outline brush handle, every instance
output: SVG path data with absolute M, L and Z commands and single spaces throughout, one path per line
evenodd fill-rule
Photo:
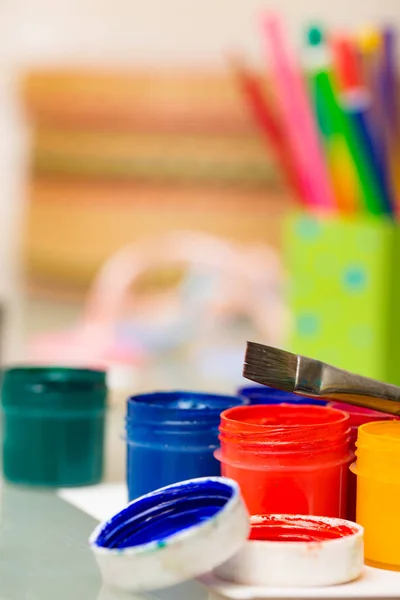
M 354 374 L 306 357 L 299 357 L 295 388 L 295 393 L 331 400 L 340 400 L 346 403 L 395 415 L 400 417 L 400 387 L 390 384 L 383 383 L 372 379 Z

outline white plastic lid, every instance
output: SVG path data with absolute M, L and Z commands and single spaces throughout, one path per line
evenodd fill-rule
M 162 488 L 135 500 L 109 520 L 99 525 L 91 536 L 89 542 L 98 563 L 104 582 L 111 586 L 132 592 L 155 590 L 175 585 L 210 572 L 236 554 L 247 540 L 250 528 L 250 520 L 237 483 L 232 480 L 220 477 L 210 477 L 185 481 Z
M 249 517 L 236 482 L 226 478 L 212 477 L 190 480 L 165 487 L 135 500 L 109 520 L 98 526 L 90 538 L 90 544 L 94 552 L 105 583 L 131 593 L 155 590 L 175 585 L 197 577 L 209 588 L 229 597 L 233 587 L 252 588 L 253 597 L 264 597 L 253 590 L 271 587 L 290 587 L 295 588 L 336 585 L 357 579 L 363 567 L 363 527 L 341 519 L 303 515 L 269 515 Z

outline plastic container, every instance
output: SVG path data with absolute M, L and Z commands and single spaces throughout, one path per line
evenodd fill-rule
M 97 483 L 101 480 L 103 472 L 103 449 L 105 416 L 107 392 L 105 372 L 96 370 L 58 367 L 21 367 L 6 370 L 3 377 L 2 388 L 3 438 L 3 475 L 9 482 L 31 485 L 56 487 L 88 485 Z
M 363 568 L 363 531 L 361 526 L 340 519 L 292 515 L 266 515 L 249 517 L 236 482 L 225 478 L 199 478 L 165 487 L 137 499 L 97 527 L 88 541 L 99 565 L 104 584 L 111 590 L 116 588 L 131 593 L 161 589 L 195 578 L 219 596 L 246 599 L 282 596 L 279 586 L 285 587 L 288 596 L 308 597 L 306 587 L 335 585 L 351 581 L 359 576 Z M 186 591 L 182 596 L 188 598 L 192 596 L 188 587 Z
M 364 555 L 363 548 L 363 529 L 359 525 L 340 519 L 302 515 L 257 515 L 250 518 L 251 529 L 249 538 L 235 555 L 214 570 L 214 574 L 224 580 L 243 585 L 262 587 L 309 587 L 339 585 L 356 579 L 362 571 Z M 257 593 L 256 598 L 262 597 Z
M 358 431 L 357 449 L 356 453 L 357 461 L 350 467 L 357 476 L 357 522 L 363 526 L 365 531 L 365 560 L 368 565 L 385 569 L 400 570 L 400 520 L 399 516 L 400 498 L 400 421 L 374 422 L 362 425 Z
M 131 500 L 161 487 L 192 478 L 220 475 L 220 465 L 213 455 L 218 445 L 218 428 L 221 412 L 230 407 L 242 404 L 243 400 L 238 397 L 185 391 L 158 392 L 133 396 L 127 400 L 126 432 L 127 450 L 127 479 L 129 498 Z
M 210 571 L 216 566 L 224 562 L 237 552 L 246 540 L 250 529 L 249 517 L 236 482 L 220 478 L 199 478 L 165 487 L 137 499 L 109 520 L 99 525 L 91 536 L 89 542 L 99 566 L 103 580 L 109 586 L 131 592 L 154 590 L 178 584 Z
M 353 453 L 356 449 L 356 444 L 359 426 L 369 422 L 392 420 L 396 418 L 392 415 L 376 411 L 369 409 L 343 403 L 333 402 L 328 405 L 334 408 L 347 412 L 350 418 L 350 426 L 351 430 L 350 437 L 350 448 Z M 346 518 L 351 521 L 356 521 L 356 492 L 357 486 L 356 477 L 354 473 L 350 471 L 348 479 L 347 496 L 347 501 Z
M 246 399 L 251 405 L 266 404 L 282 404 L 307 405 L 325 406 L 329 403 L 323 400 L 311 398 L 306 398 L 296 394 L 279 390 L 271 387 L 259 385 L 260 386 L 246 386 L 238 389 L 238 395 Z
M 220 437 L 221 448 L 215 454 L 221 462 L 222 474 L 238 482 L 250 514 L 284 513 L 291 514 L 304 514 L 334 517 L 344 517 L 346 509 L 346 493 L 348 466 L 353 456 L 349 449 L 349 415 L 330 407 L 273 405 L 235 407 L 221 414 Z

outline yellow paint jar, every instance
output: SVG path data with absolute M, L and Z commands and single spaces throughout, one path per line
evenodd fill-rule
M 357 497 L 356 520 L 365 529 L 365 560 L 366 564 L 380 568 L 394 570 L 400 570 L 400 421 L 369 422 L 359 427 L 356 448 L 357 461 L 351 466 L 351 470 L 357 475 Z

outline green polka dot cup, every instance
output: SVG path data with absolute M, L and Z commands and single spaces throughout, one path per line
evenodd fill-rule
M 301 214 L 290 215 L 285 224 L 284 239 L 284 255 L 290 278 L 289 293 L 289 303 L 293 316 L 293 324 L 288 346 L 294 352 L 313 357 L 353 372 L 400 385 L 400 275 L 400 232 L 398 226 L 390 220 L 382 217 L 368 217 L 361 219 L 318 218 Z

